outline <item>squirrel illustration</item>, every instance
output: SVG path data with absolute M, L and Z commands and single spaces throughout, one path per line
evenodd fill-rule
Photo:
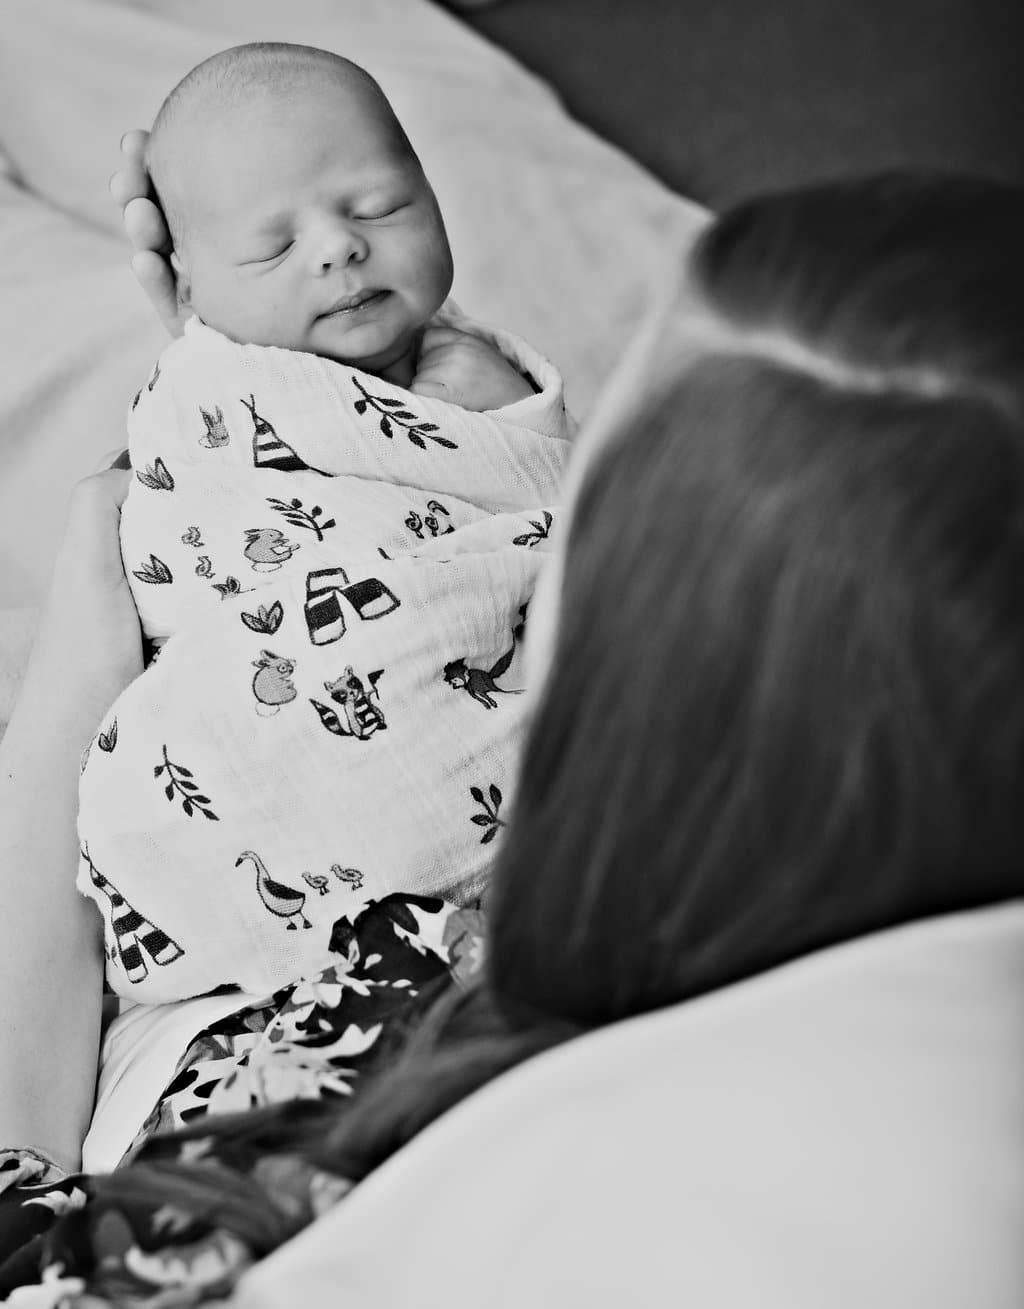
M 243 553 L 256 572 L 272 572 L 280 568 L 301 547 L 297 544 L 288 541 L 276 527 L 246 529 L 244 535 L 246 543 Z
M 296 699 L 297 691 L 291 679 L 295 669 L 295 660 L 283 658 L 267 650 L 262 650 L 258 660 L 252 662 L 257 671 L 253 678 L 252 689 L 257 702 L 257 712 L 264 716 L 277 713 L 281 705 Z
M 200 407 L 200 411 L 204 421 L 206 429 L 205 434 L 199 438 L 199 444 L 207 448 L 216 448 L 228 444 L 230 438 L 221 409 L 218 405 L 213 415 Z
M 376 684 L 383 670 L 368 674 L 369 693 L 351 666 L 347 666 L 342 677 L 323 684 L 332 700 L 341 705 L 351 734 L 361 739 L 365 739 L 378 729 L 386 729 L 387 725 L 381 708 L 370 700 L 370 696 L 377 697 Z

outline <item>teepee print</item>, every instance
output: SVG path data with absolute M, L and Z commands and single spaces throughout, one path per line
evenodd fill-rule
M 134 984 L 143 981 L 148 975 L 146 956 L 156 965 L 163 967 L 182 957 L 185 951 L 161 929 L 142 916 L 99 871 L 89 855 L 87 848 L 82 846 L 81 853 L 89 868 L 90 879 L 95 887 L 105 895 L 110 903 L 111 929 L 115 940 L 110 955 L 119 958 L 129 982 Z
M 271 468 L 281 472 L 310 471 L 318 473 L 322 476 L 328 476 L 304 462 L 290 446 L 279 437 L 274 428 L 256 409 L 254 395 L 250 394 L 248 402 L 243 397 L 240 402 L 249 410 L 252 419 L 254 431 L 252 440 L 254 468 Z

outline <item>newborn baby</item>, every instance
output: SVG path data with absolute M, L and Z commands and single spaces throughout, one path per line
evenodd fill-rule
M 104 911 L 109 982 L 116 992 L 147 1001 L 176 999 L 229 985 L 264 994 L 318 966 L 338 920 L 396 889 L 472 900 L 480 894 L 507 811 L 524 718 L 519 648 L 525 614 L 549 541 L 569 430 L 558 373 L 523 341 L 472 322 L 446 301 L 454 268 L 440 211 L 419 162 L 380 88 L 364 71 L 330 53 L 292 46 L 249 46 L 226 51 L 194 69 L 163 104 L 150 140 L 149 167 L 172 232 L 179 297 L 196 315 L 159 360 L 128 414 L 134 483 L 122 513 L 122 551 L 145 632 L 161 654 L 114 705 L 83 762 L 79 831 L 83 850 L 79 885 Z

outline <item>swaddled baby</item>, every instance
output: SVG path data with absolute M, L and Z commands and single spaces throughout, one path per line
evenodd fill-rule
M 159 656 L 113 707 L 83 761 L 80 886 L 104 911 L 109 982 L 118 993 L 153 1002 L 231 986 L 265 993 L 313 968 L 327 951 L 335 922 L 394 889 L 468 900 L 480 894 L 508 808 L 523 720 L 520 633 L 550 536 L 568 432 L 559 374 L 521 340 L 474 324 L 447 302 L 453 266 L 441 214 L 418 160 L 380 89 L 364 71 L 328 53 L 288 45 L 231 49 L 193 70 L 160 110 L 149 145 L 150 171 L 171 227 L 180 298 L 195 314 L 134 399 L 128 421 L 134 481 L 122 513 L 122 553 L 146 635 L 161 646 Z

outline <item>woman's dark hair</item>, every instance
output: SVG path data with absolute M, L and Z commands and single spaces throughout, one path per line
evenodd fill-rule
M 486 972 L 476 988 L 443 997 L 393 1066 L 335 1123 L 304 1132 L 302 1153 L 356 1180 L 441 1113 L 500 1072 L 578 1032 L 695 996 L 834 943 L 929 915 L 981 906 L 1024 892 L 1024 192 L 982 182 L 895 177 L 821 186 L 750 201 L 713 223 L 697 245 L 689 271 L 703 301 L 724 325 L 721 342 L 637 395 L 633 419 L 594 455 L 578 495 L 562 582 L 561 615 L 549 673 L 537 706 L 492 893 Z

